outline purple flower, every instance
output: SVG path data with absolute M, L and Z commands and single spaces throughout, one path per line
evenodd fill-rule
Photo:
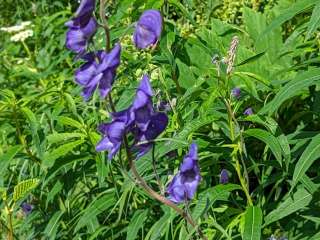
M 248 116 L 253 114 L 253 109 L 250 107 L 248 108 L 244 111 L 244 115 L 247 115 Z
M 75 73 L 75 81 L 83 87 L 82 95 L 86 101 L 89 100 L 93 93 L 98 86 L 100 93 L 100 97 L 104 99 L 110 91 L 116 75 L 116 70 L 120 63 L 120 59 L 121 47 L 119 43 L 108 53 L 104 51 L 99 51 L 96 53 L 91 53 L 87 54 L 82 57 L 86 61 Z
M 30 203 L 23 202 L 21 206 L 21 208 L 25 215 L 29 215 L 32 211 L 33 209 L 33 205 L 29 204 Z
M 149 151 L 152 146 L 152 141 L 164 131 L 168 123 L 168 116 L 164 113 L 156 112 L 153 107 L 152 101 L 152 97 L 153 93 L 152 89 L 148 75 L 144 75 L 137 90 L 136 96 L 132 105 L 131 110 L 131 119 L 134 119 L 134 127 L 132 128 L 132 132 L 135 138 L 135 144 L 134 149 L 138 151 L 138 157 L 140 157 Z M 136 144 L 144 141 L 148 141 L 148 143 L 142 144 Z
M 183 162 L 180 167 L 180 170 L 169 185 L 167 189 L 169 196 L 168 198 L 172 201 L 176 203 L 182 202 L 186 200 L 191 200 L 193 197 L 197 189 L 197 187 L 201 179 L 199 166 L 198 163 L 197 150 L 197 146 L 194 142 L 190 147 L 189 153 L 185 156 Z
M 95 0 L 82 0 L 79 7 L 75 13 L 75 17 L 66 23 L 65 24 L 69 29 L 66 35 L 66 47 L 77 54 L 82 55 L 86 50 L 89 41 L 92 37 L 96 31 L 97 27 L 97 22 L 93 16 L 93 12 L 95 7 Z
M 150 117 L 149 123 L 146 129 L 143 131 L 138 128 L 136 128 L 133 130 L 135 137 L 137 143 L 147 141 L 147 143 L 134 146 L 134 147 L 138 152 L 137 158 L 138 156 L 138 158 L 142 156 L 148 152 L 151 148 L 153 144 L 153 140 L 159 136 L 165 129 L 168 123 L 168 118 L 166 114 L 165 113 L 155 112 L 157 113 L 153 113 Z
M 147 10 L 143 12 L 143 13 L 140 17 L 137 23 L 135 31 L 133 37 L 134 42 L 137 48 L 143 49 L 156 44 L 158 41 L 160 37 L 162 29 L 162 18 L 161 13 L 157 10 Z
M 99 131 L 103 136 L 96 146 L 96 151 L 99 151 L 98 152 L 107 150 L 108 152 L 108 157 L 110 161 L 119 150 L 121 145 L 122 140 L 127 128 L 129 119 L 129 114 L 128 110 L 123 110 L 125 111 L 118 112 L 114 114 L 113 115 L 113 120 L 111 123 L 107 123 L 101 124 L 100 125 L 98 129 Z
M 220 184 L 224 184 L 228 183 L 229 179 L 228 173 L 226 169 L 222 169 L 221 173 L 220 174 Z
M 232 96 L 238 99 L 241 97 L 241 89 L 236 87 L 237 88 L 233 88 L 231 92 Z
M 137 90 L 135 98 L 132 105 L 131 111 L 131 118 L 134 119 L 136 124 L 141 131 L 145 131 L 146 130 L 151 119 L 151 116 L 153 112 L 152 99 L 153 92 L 150 83 L 148 75 L 144 75 Z

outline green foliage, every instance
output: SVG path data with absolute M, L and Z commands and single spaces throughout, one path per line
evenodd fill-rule
M 202 180 L 194 200 L 178 206 L 190 214 L 207 239 L 264 240 L 273 235 L 279 239 L 284 236 L 291 240 L 319 240 L 320 227 L 319 199 L 320 176 L 318 168 L 320 152 L 320 87 L 319 54 L 320 2 L 316 0 L 279 0 L 275 1 L 253 0 L 232 1 L 222 0 L 171 0 L 167 1 L 118 0 L 108 1 L 107 12 L 112 44 L 120 39 L 122 47 L 121 63 L 111 94 L 118 111 L 130 105 L 142 73 L 149 73 L 155 95 L 153 99 L 155 104 L 165 101 L 170 103 L 169 122 L 165 132 L 156 139 L 154 159 L 160 186 L 153 169 L 152 152 L 136 161 L 138 171 L 150 186 L 159 193 L 163 192 L 178 169 L 189 144 L 193 141 L 198 144 Z M 10 39 L 14 34 L 0 30 L 0 166 L 0 238 L 7 238 L 11 213 L 15 239 L 141 239 L 152 240 L 200 239 L 199 233 L 176 212 L 156 201 L 137 185 L 129 168 L 124 148 L 111 162 L 107 160 L 106 153 L 97 153 L 94 146 L 101 139 L 96 127 L 101 123 L 110 121 L 109 102 L 95 95 L 91 101 L 85 103 L 80 95 L 80 88 L 74 81 L 74 71 L 81 65 L 65 47 L 65 22 L 69 20 L 78 5 L 77 1 L 62 0 L 48 1 L 13 1 L 3 0 L 1 4 L 0 28 L 15 25 L 25 21 L 32 21 L 26 29 L 33 31 L 33 35 L 23 41 L 14 42 Z M 137 21 L 142 11 L 149 8 L 161 9 L 165 24 L 160 41 L 154 50 L 138 51 L 131 41 L 132 29 L 126 27 Z M 232 73 L 227 74 L 228 48 L 235 35 L 239 40 Z M 97 50 L 105 46 L 104 31 L 99 29 L 93 40 Z M 229 172 L 229 184 L 219 184 L 219 174 L 223 168 Z M 30 214 L 25 214 L 20 205 L 24 201 L 34 206 Z M 247 184 L 251 205 L 239 179 L 238 170 Z M 235 87 L 241 88 L 241 98 L 233 97 L 230 90 Z M 246 117 L 244 110 L 252 106 L 254 114 Z M 232 109 L 232 114 L 228 113 L 225 99 Z M 237 167 L 235 159 L 239 160 L 241 166 Z

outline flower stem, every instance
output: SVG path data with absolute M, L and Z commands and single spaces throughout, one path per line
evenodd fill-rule
M 248 204 L 252 207 L 253 203 L 249 192 L 249 181 L 246 182 L 241 172 L 241 166 L 238 159 L 236 155 L 238 153 L 232 153 L 232 159 L 235 164 L 235 168 L 240 182 L 242 188 L 246 196 Z M 237 121 L 235 117 L 229 101 L 225 100 L 224 101 L 225 105 L 227 109 L 228 114 L 228 118 L 230 130 L 230 136 L 232 143 L 233 143 L 235 139 L 234 132 L 234 126 L 235 122 L 237 125 Z M 246 168 L 243 161 L 243 166 L 246 177 L 247 175 L 247 173 Z
M 21 41 L 22 44 L 25 50 L 26 51 L 29 58 L 32 59 L 32 55 L 29 48 L 28 47 L 25 42 L 26 41 Z
M 181 209 L 174 203 L 163 196 L 154 191 L 145 181 L 140 175 L 137 170 L 135 164 L 135 163 L 130 150 L 128 146 L 128 141 L 126 135 L 124 138 L 124 142 L 125 148 L 127 155 L 130 168 L 139 185 L 153 198 L 170 207 L 174 210 L 186 220 L 192 227 L 196 228 L 199 235 L 202 239 L 207 240 L 206 235 L 205 237 L 200 229 L 201 228 L 197 228 L 197 224 L 194 221 L 191 216 L 182 209 Z
M 105 1 L 107 0 L 100 0 L 100 7 L 99 11 L 100 15 L 100 18 L 102 22 L 102 25 L 104 29 L 106 37 L 106 51 L 109 52 L 110 48 L 110 30 L 108 25 L 107 20 L 105 13 Z
M 155 147 L 156 143 L 154 142 L 152 146 L 152 163 L 153 169 L 158 185 L 160 192 L 163 196 L 164 192 L 164 190 L 163 190 L 161 182 L 159 176 L 157 172 L 155 158 Z

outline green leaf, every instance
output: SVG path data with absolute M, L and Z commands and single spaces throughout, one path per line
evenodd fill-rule
M 76 141 L 62 145 L 51 152 L 47 152 L 44 156 L 44 159 L 42 163 L 45 167 L 51 167 L 54 165 L 54 161 L 59 158 L 67 154 L 71 151 L 76 147 L 80 145 L 85 141 L 83 140 L 78 140 Z
M 271 101 L 262 108 L 259 112 L 260 114 L 264 114 L 269 113 L 270 115 L 274 113 L 282 104 L 285 101 L 295 96 L 300 95 L 303 90 L 312 85 L 316 84 L 320 82 L 320 70 L 318 69 L 313 69 L 298 75 L 292 80 L 290 81 L 281 88 L 280 89 L 272 101 Z
M 295 166 L 292 183 L 291 189 L 295 187 L 298 182 L 299 182 L 306 172 L 308 170 L 315 160 L 319 159 L 320 155 L 320 134 L 319 134 L 314 137 L 313 137 L 311 142 L 310 143 L 306 148 L 299 159 L 296 165 Z
M 81 130 L 83 129 L 83 125 L 79 122 L 71 118 L 63 116 L 61 116 L 57 118 L 58 122 L 62 124 L 63 125 L 67 125 L 72 126 L 76 128 Z
M 38 133 L 39 125 L 36 116 L 31 109 L 27 108 L 28 107 L 25 107 L 21 108 L 22 113 L 24 114 L 30 126 L 30 128 L 32 135 L 33 143 L 37 150 L 40 157 L 41 159 L 43 156 L 44 151 L 40 143 L 40 139 Z
M 105 212 L 110 208 L 115 206 L 115 200 L 113 190 L 112 191 L 108 190 L 108 192 L 102 194 L 91 202 L 89 206 L 88 206 L 83 210 L 81 212 L 81 217 L 80 217 L 76 226 L 74 230 L 75 233 L 83 227 L 87 225 L 90 220 L 97 217 L 100 213 Z
M 51 218 L 46 227 L 44 231 L 44 235 L 48 237 L 51 240 L 56 239 L 56 235 L 58 228 L 60 219 L 64 213 L 63 211 L 57 211 Z
M 279 163 L 281 167 L 282 165 L 282 151 L 281 146 L 277 138 L 275 137 L 270 133 L 264 130 L 260 129 L 249 129 L 244 132 L 245 135 L 254 137 L 264 142 L 270 148 L 276 159 Z
M 156 240 L 161 239 L 161 238 L 169 229 L 170 223 L 176 215 L 177 214 L 173 214 L 169 208 L 170 207 L 163 207 L 164 210 L 165 208 L 165 212 L 163 216 L 156 222 L 153 225 L 150 229 L 145 238 L 145 240 Z
M 32 179 L 25 180 L 17 184 L 14 188 L 13 199 L 15 202 L 24 197 L 28 192 L 32 190 L 38 185 L 39 181 L 39 179 L 34 178 Z
M 292 196 L 288 194 L 285 200 L 279 204 L 277 208 L 268 214 L 265 218 L 265 222 L 264 227 L 287 216 L 300 210 L 308 205 L 312 199 L 312 194 L 311 194 L 303 188 L 299 188 Z
M 85 134 L 74 132 L 70 133 L 54 133 L 47 136 L 47 140 L 49 144 L 57 143 L 60 142 L 68 140 L 72 138 L 84 138 L 87 136 L 83 135 Z
M 140 229 L 141 228 L 143 227 L 145 219 L 146 219 L 148 212 L 147 208 L 146 210 L 137 210 L 134 214 L 127 229 L 127 235 L 126 240 L 135 240 Z
M 196 82 L 196 80 L 192 71 L 189 66 L 188 66 L 179 59 L 176 59 L 176 61 L 179 71 L 179 76 L 178 80 L 180 84 L 183 88 L 187 89 L 193 86 Z
M 318 3 L 313 10 L 311 18 L 308 24 L 308 28 L 305 40 L 309 39 L 312 34 L 319 28 L 320 24 L 320 3 Z
M 262 52 L 261 52 L 250 57 L 235 65 L 235 67 L 247 64 L 251 62 L 253 62 L 257 60 L 261 57 L 265 55 L 266 52 L 264 51 Z
M 0 176 L 1 176 L 6 172 L 7 168 L 7 167 L 12 159 L 14 158 L 17 153 L 23 149 L 23 146 L 21 145 L 17 145 L 10 147 L 5 154 L 1 155 L 0 158 L 1 167 L 0 170 Z
M 313 6 L 317 2 L 314 0 L 300 0 L 295 3 L 292 4 L 291 7 L 282 12 L 279 16 L 274 19 L 271 23 L 260 36 L 261 37 L 265 35 L 270 33 L 271 31 L 280 26 L 285 22 L 289 20 L 299 13 L 303 12 Z
M 244 227 L 243 240 L 255 240 L 260 239 L 261 235 L 262 216 L 262 212 L 260 208 L 260 207 L 255 206 L 251 206 L 246 210 L 245 217 L 245 223 Z

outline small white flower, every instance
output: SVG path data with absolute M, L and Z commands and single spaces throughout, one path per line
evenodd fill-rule
M 26 30 L 21 32 L 20 32 L 14 35 L 10 38 L 11 41 L 16 42 L 23 41 L 29 37 L 33 36 L 33 31 L 31 30 Z

